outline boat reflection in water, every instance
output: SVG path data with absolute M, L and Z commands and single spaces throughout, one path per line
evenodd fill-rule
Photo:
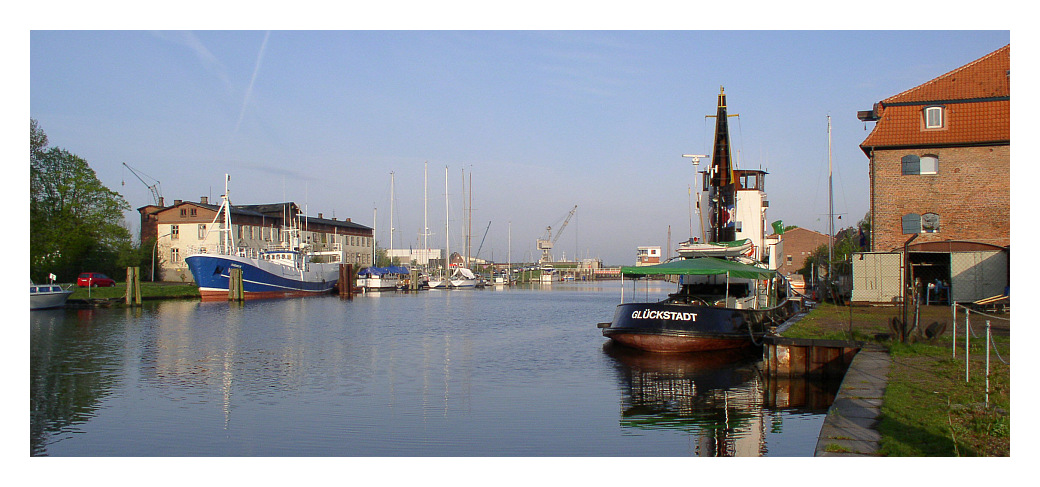
M 682 431 L 696 436 L 693 453 L 698 456 L 763 456 L 770 454 L 767 437 L 783 428 L 783 416 L 793 414 L 825 414 L 840 385 L 840 381 L 814 381 L 798 378 L 781 378 L 769 377 L 761 372 L 761 350 L 743 349 L 683 354 L 659 354 L 643 352 L 607 342 L 602 350 L 615 361 L 622 392 L 620 424 L 624 428 Z M 815 445 L 815 436 L 806 440 L 804 456 L 812 456 Z M 780 453 L 787 456 L 796 456 L 800 453 Z

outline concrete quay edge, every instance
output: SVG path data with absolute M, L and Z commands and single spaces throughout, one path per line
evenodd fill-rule
M 834 401 L 829 409 L 819 436 L 814 456 L 833 457 L 849 457 L 876 456 L 879 449 L 880 435 L 877 428 L 884 391 L 888 381 L 888 373 L 891 366 L 891 358 L 886 351 L 872 347 L 862 349 L 857 353 L 846 372 Z

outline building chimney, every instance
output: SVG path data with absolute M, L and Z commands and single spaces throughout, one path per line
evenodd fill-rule
M 203 204 L 208 204 L 208 196 L 201 196 L 200 199 L 200 203 Z
M 351 218 L 346 218 L 345 222 L 346 221 L 347 222 L 351 222 Z
M 174 201 L 174 206 L 179 205 L 182 203 L 182 200 L 176 199 Z
M 160 196 L 159 199 L 158 206 L 161 207 L 165 207 L 164 202 L 164 198 Z
M 317 215 L 318 220 L 319 219 L 323 219 L 323 215 L 320 211 Z

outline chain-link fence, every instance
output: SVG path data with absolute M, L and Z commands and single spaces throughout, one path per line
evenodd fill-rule
M 910 288 L 904 283 L 918 283 L 922 287 L 921 296 L 923 304 L 973 303 L 995 297 L 1007 296 L 1009 292 L 1009 260 L 1007 251 L 999 250 L 979 251 L 925 252 L 872 252 L 854 253 L 852 257 L 852 301 L 858 303 L 902 303 Z

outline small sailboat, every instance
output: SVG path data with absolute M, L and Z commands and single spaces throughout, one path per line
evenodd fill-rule
M 473 288 L 478 286 L 478 278 L 470 269 L 462 267 L 457 267 L 449 280 L 450 287 L 455 288 Z

